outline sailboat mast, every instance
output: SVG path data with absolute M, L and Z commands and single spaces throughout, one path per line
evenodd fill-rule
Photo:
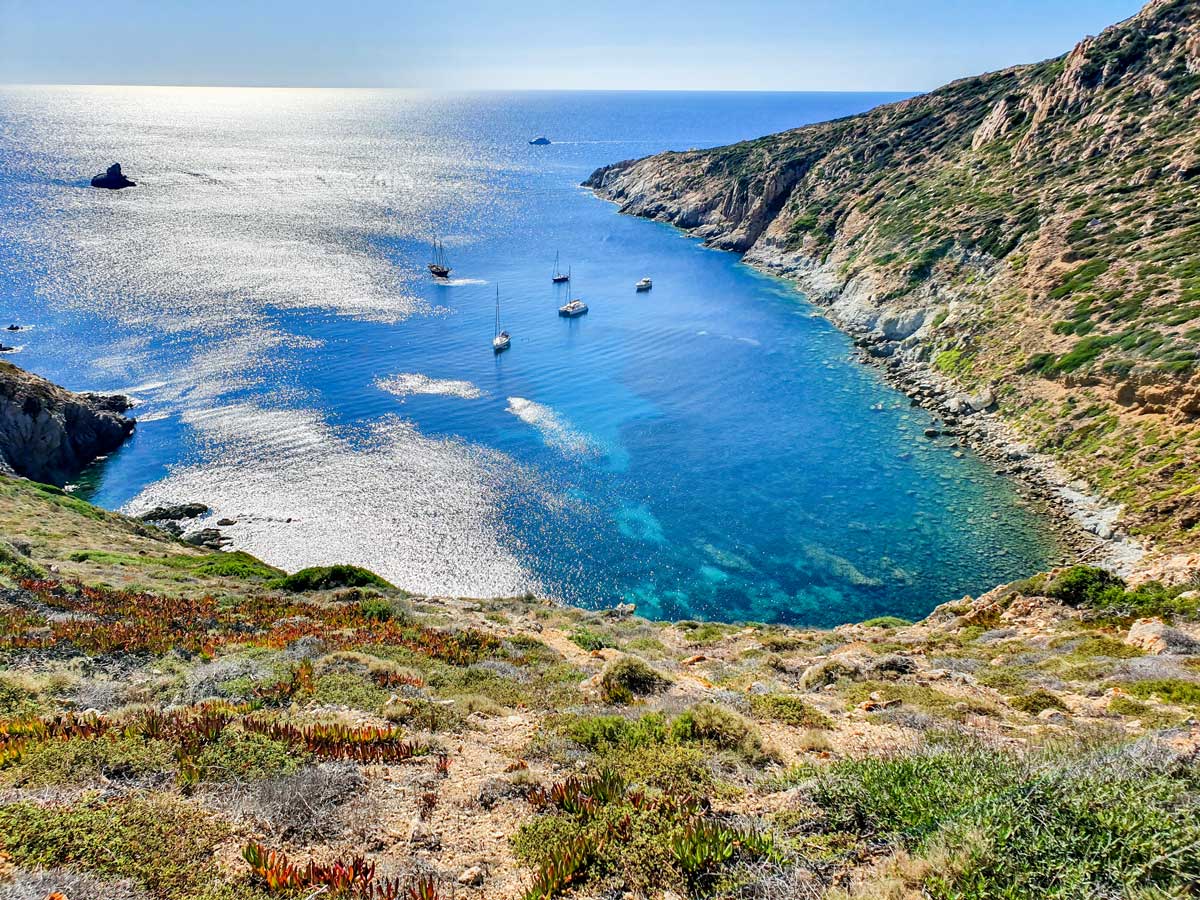
M 500 301 L 499 288 L 497 284 L 496 293 L 495 320 L 495 335 L 499 337 L 500 329 Z

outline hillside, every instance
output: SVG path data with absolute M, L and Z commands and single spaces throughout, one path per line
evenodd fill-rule
M 246 900 L 324 896 L 365 899 L 577 897 L 872 898 L 1183 896 L 1200 884 L 1200 625 L 1197 593 L 1146 585 L 1133 590 L 1097 569 L 1072 568 L 945 604 L 919 624 L 884 618 L 827 631 L 746 624 L 646 622 L 629 607 L 588 612 L 530 598 L 484 601 L 407 595 L 360 568 L 336 567 L 286 575 L 242 553 L 205 552 L 138 521 L 92 507 L 52 487 L 0 475 L 0 899 Z
M 1001 414 L 1029 444 L 1056 455 L 1070 472 L 1125 507 L 1124 526 L 1165 549 L 1192 548 L 1200 518 L 1200 378 L 1196 374 L 1200 333 L 1200 116 L 1200 4 L 1193 0 L 1153 0 L 1139 15 L 1084 41 L 1060 58 L 958 81 L 925 95 L 859 115 L 712 150 L 667 153 L 598 170 L 586 183 L 629 213 L 675 224 L 715 247 L 745 253 L 746 262 L 791 279 L 905 385 L 930 375 L 949 377 L 965 391 L 994 395 Z

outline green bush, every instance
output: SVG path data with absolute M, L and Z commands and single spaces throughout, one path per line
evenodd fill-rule
M 614 647 L 614 643 L 602 633 L 581 625 L 568 635 L 569 639 L 584 650 L 595 652 L 602 649 Z
M 1022 782 L 1017 789 L 996 793 L 960 813 L 939 838 L 945 846 L 971 846 L 971 852 L 950 872 L 933 871 L 925 888 L 936 900 L 1034 897 L 1086 899 L 1105 896 L 1186 897 L 1200 880 L 1200 817 L 1195 816 L 1197 780 L 1194 769 L 1186 766 L 1164 770 L 1119 759 L 1102 761 L 1098 767 L 1081 770 L 1071 765 Z
M 1119 577 L 1101 568 L 1079 565 L 1064 569 L 1048 581 L 1043 587 L 1044 594 L 1072 607 L 1101 605 L 1124 594 L 1125 582 Z
M 909 620 L 894 616 L 879 616 L 864 621 L 860 624 L 866 627 L 895 628 L 906 627 L 914 624 Z
M 173 771 L 175 767 L 174 746 L 168 742 L 115 733 L 110 733 L 94 738 L 74 738 L 67 740 L 49 740 L 27 748 L 17 765 L 3 771 L 2 780 L 24 787 L 58 785 L 86 786 L 100 779 L 117 780 Z
M 606 702 L 616 704 L 626 704 L 638 697 L 645 697 L 664 690 L 670 683 L 669 679 L 640 659 L 630 656 L 625 656 L 611 662 L 602 675 L 600 685 L 601 693 Z
M 218 878 L 212 850 L 229 835 L 229 827 L 196 805 L 166 796 L 152 795 L 105 801 L 85 798 L 70 806 L 21 802 L 0 806 L 0 843 L 16 864 L 26 868 L 76 866 L 105 876 L 129 877 L 161 900 L 183 900 L 201 895 Z
M 1185 707 L 1200 708 L 1200 681 L 1192 681 L 1176 678 L 1162 678 L 1145 680 L 1122 685 L 1123 688 L 1136 697 L 1144 698 L 1155 697 L 1165 702 Z
M 5 678 L 0 677 L 0 717 L 9 718 L 28 715 L 38 712 L 41 707 L 37 694 Z
M 318 705 L 343 706 L 378 714 L 390 696 L 389 692 L 370 681 L 356 674 L 335 672 L 317 677 L 315 681 L 314 700 Z
M 672 723 L 671 734 L 677 741 L 702 743 L 724 750 L 734 751 L 748 760 L 757 763 L 766 760 L 770 755 L 765 749 L 757 728 L 737 712 L 715 703 L 707 702 L 697 705 L 679 715 Z
M 833 722 L 829 717 L 806 702 L 799 695 L 777 693 L 773 694 L 752 695 L 750 699 L 751 708 L 755 715 L 798 727 L 827 729 L 833 727 Z
M 569 715 L 562 717 L 555 722 L 556 730 L 565 737 L 593 752 L 604 753 L 614 750 L 626 750 L 664 742 L 667 737 L 667 726 L 665 718 L 661 714 L 653 713 L 637 718 L 628 718 L 617 715 Z
M 1035 716 L 1046 709 L 1066 710 L 1066 706 L 1058 697 L 1049 691 L 1039 688 L 1028 693 L 1009 698 L 1009 705 L 1018 710 Z
M 294 773 L 304 765 L 308 758 L 288 745 L 257 733 L 226 727 L 217 740 L 203 748 L 194 760 L 203 779 L 212 781 L 245 780 L 272 777 Z
M 391 589 L 395 587 L 379 576 L 366 569 L 351 565 L 332 565 L 306 568 L 271 582 L 272 587 L 292 592 L 298 592 L 358 587 L 377 587 Z

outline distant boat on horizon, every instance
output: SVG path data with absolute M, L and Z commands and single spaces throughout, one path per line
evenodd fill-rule
M 540 136 L 536 138 L 529 141 L 529 145 L 542 146 L 549 145 L 552 143 L 546 136 Z
M 448 260 L 445 253 L 444 247 L 440 241 L 435 238 L 432 247 L 432 261 L 428 263 L 427 267 L 431 273 L 436 278 L 447 278 L 450 274 L 452 270 L 448 265 Z
M 561 273 L 559 266 L 559 253 L 556 251 L 554 271 L 552 275 L 552 283 L 568 283 L 571 279 L 570 266 L 567 273 Z
M 511 342 L 511 335 L 505 330 L 501 330 L 500 321 L 500 296 L 499 287 L 497 284 L 496 291 L 495 324 L 495 334 L 492 344 L 494 353 L 499 354 L 509 349 Z

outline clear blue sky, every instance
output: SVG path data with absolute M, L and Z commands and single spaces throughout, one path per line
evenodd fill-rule
M 317 3 L 309 0 L 0 0 L 0 82 L 308 86 L 395 86 L 446 89 L 507 88 L 871 90 L 926 90 L 956 77 L 1057 55 L 1083 37 L 1138 11 L 1138 0 L 740 0 L 600 0 L 590 3 L 567 0 L 443 0 L 416 4 L 402 0 L 347 0 Z

